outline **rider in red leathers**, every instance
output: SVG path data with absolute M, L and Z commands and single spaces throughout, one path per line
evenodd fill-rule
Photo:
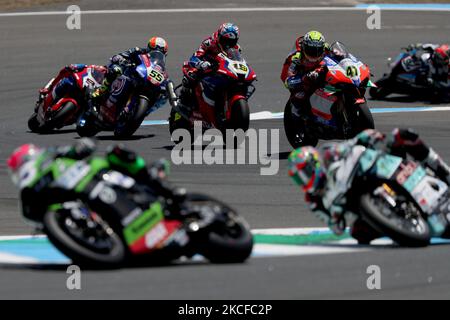
M 203 41 L 197 51 L 193 54 L 189 60 L 184 62 L 183 67 L 183 73 L 182 88 L 180 94 L 180 102 L 188 113 L 192 112 L 193 93 L 193 89 L 200 79 L 206 74 L 213 70 L 215 57 L 220 53 L 232 48 L 240 50 L 240 46 L 238 44 L 239 34 L 239 29 L 235 24 L 227 22 L 222 24 L 217 31 Z M 218 121 L 223 117 L 223 110 L 220 108 L 215 108 Z
M 88 66 L 87 65 L 81 64 L 71 64 L 62 69 L 56 77 L 45 87 L 39 90 L 39 98 L 37 102 L 38 106 L 43 100 L 46 106 L 50 107 L 66 95 L 77 97 L 82 97 L 83 93 L 79 92 L 79 89 L 77 85 L 77 81 L 74 76 L 74 73 L 79 72 Z

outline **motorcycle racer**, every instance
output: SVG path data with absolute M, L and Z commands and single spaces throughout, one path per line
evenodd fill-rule
M 431 88 L 433 92 L 433 101 L 439 101 L 443 99 L 450 88 L 449 74 L 450 76 L 449 68 L 450 46 L 447 44 L 424 44 L 419 43 L 409 45 L 406 49 L 410 56 L 403 60 L 401 64 L 398 65 L 397 70 L 393 70 L 391 77 L 403 72 L 411 72 L 415 70 L 423 69 L 423 71 L 415 80 L 417 85 L 419 85 Z
M 285 86 L 291 92 L 291 100 L 297 108 L 293 108 L 293 115 L 300 118 L 310 115 L 311 110 L 299 110 L 298 106 L 311 95 L 323 80 L 323 73 L 324 69 L 322 65 L 322 61 L 325 55 L 329 53 L 329 46 L 321 32 L 315 31 L 310 31 L 296 39 L 293 49 L 284 62 L 280 77 Z
M 75 145 L 45 148 L 41 148 L 31 144 L 25 144 L 17 148 L 10 156 L 7 163 L 12 180 L 20 190 L 21 205 L 24 217 L 30 217 L 40 213 L 45 214 L 49 203 L 54 203 L 57 198 L 62 202 L 73 193 L 95 206 L 105 206 L 114 212 L 114 203 L 106 203 L 102 197 L 92 193 L 92 186 L 87 185 L 83 190 L 68 190 L 67 186 L 61 187 L 53 180 L 52 175 L 36 172 L 37 165 L 50 164 L 58 158 L 65 158 L 84 162 L 92 155 L 96 148 L 94 141 L 87 138 L 82 138 Z M 109 147 L 105 159 L 112 170 L 118 171 L 132 178 L 138 183 L 150 186 L 159 194 L 170 199 L 177 199 L 182 198 L 182 189 L 176 192 L 167 185 L 165 178 L 168 173 L 168 163 L 162 160 L 158 161 L 148 169 L 143 158 L 119 145 Z M 129 210 L 135 209 L 131 203 Z M 66 178 L 70 180 L 70 175 Z
M 75 96 L 79 94 L 79 90 L 76 84 L 76 80 L 73 75 L 73 73 L 78 72 L 87 67 L 87 65 L 83 64 L 72 64 L 67 66 L 45 87 L 39 90 L 39 98 L 36 104 L 40 104 L 45 98 L 44 105 L 50 106 L 66 95 Z
M 403 157 L 408 155 L 434 171 L 438 177 L 450 185 L 450 169 L 447 165 L 432 148 L 428 146 L 420 139 L 419 135 L 410 129 L 395 129 L 387 137 L 380 132 L 372 129 L 365 130 L 352 139 L 342 143 L 329 143 L 318 148 L 304 147 L 293 151 L 288 158 L 289 175 L 297 185 L 301 186 L 305 194 L 305 199 L 313 213 L 326 223 L 335 234 L 341 234 L 345 231 L 344 213 L 345 215 L 346 194 L 349 190 L 351 182 L 359 167 L 358 161 L 365 149 L 360 146 L 382 151 Z M 354 224 L 351 231 L 351 235 L 361 242 L 367 243 L 378 236 L 359 219 Z
M 168 45 L 165 39 L 155 36 L 150 38 L 147 44 L 147 47 L 137 47 L 129 49 L 121 53 L 115 55 L 110 58 L 110 62 L 111 62 L 108 66 L 108 71 L 106 76 L 101 87 L 98 88 L 90 97 L 94 99 L 98 99 L 108 92 L 112 83 L 118 76 L 122 74 L 125 68 L 130 65 L 139 63 L 139 55 L 143 54 L 147 54 L 151 52 L 156 50 L 162 52 L 166 57 L 168 52 Z
M 183 73 L 182 88 L 180 94 L 180 102 L 189 112 L 193 111 L 188 108 L 192 105 L 192 90 L 197 82 L 206 74 L 212 71 L 214 59 L 218 54 L 232 48 L 240 50 L 238 42 L 240 34 L 239 28 L 234 23 L 226 22 L 221 25 L 217 31 L 207 38 L 203 40 L 198 49 L 194 53 L 189 60 L 184 62 L 183 67 Z M 221 112 L 220 108 L 215 108 L 217 113 Z M 218 119 L 221 119 L 221 114 L 218 114 Z
M 108 101 L 101 108 L 97 108 L 104 97 L 110 92 L 111 86 L 116 78 L 125 73 L 136 86 L 142 81 L 133 70 L 132 68 L 140 64 L 141 62 L 139 57 L 143 54 L 151 56 L 154 52 L 156 56 L 159 52 L 163 58 L 161 63 L 165 65 L 165 58 L 168 52 L 168 44 L 162 37 L 152 37 L 149 41 L 147 47 L 143 48 L 135 47 L 116 55 L 110 58 L 111 63 L 108 67 L 108 71 L 101 86 L 90 95 L 89 107 L 85 114 L 85 118 L 91 118 L 101 126 L 103 123 L 114 124 L 117 118 L 116 108 L 110 107 L 124 98 L 129 92 L 125 90 L 119 90 L 111 92 L 116 95 Z M 150 113 L 155 111 L 165 105 L 168 99 L 168 95 L 165 85 L 160 85 L 158 94 L 151 108 Z M 164 77 L 170 82 L 166 71 L 164 71 Z

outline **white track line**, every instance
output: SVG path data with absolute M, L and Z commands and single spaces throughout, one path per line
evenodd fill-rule
M 6 253 L 4 253 L 0 252 L 0 263 L 5 264 L 34 264 L 39 263 L 39 261 L 35 259 L 27 257 L 22 256 L 18 256 Z
M 81 14 L 94 14 L 98 15 L 103 14 L 144 14 L 167 13 L 205 13 L 238 12 L 300 12 L 323 11 L 367 11 L 367 8 L 353 7 L 340 7 L 327 6 L 323 7 L 279 7 L 231 8 L 191 8 L 169 9 L 140 9 L 106 10 L 81 10 Z M 69 15 L 73 14 L 73 11 L 37 11 L 35 12 L 20 12 L 0 13 L 0 17 L 40 16 L 57 15 Z M 382 11 L 417 11 L 421 12 L 425 11 L 436 12 L 450 12 L 450 8 L 429 8 L 425 7 L 417 8 L 412 7 L 396 8 L 381 8 Z
M 364 247 L 354 247 L 323 246 L 305 245 L 301 246 L 293 245 L 265 244 L 255 244 L 252 254 L 252 258 L 275 257 L 297 256 L 308 255 L 315 255 L 332 254 L 370 251 L 374 248 Z
M 11 236 L 0 236 L 0 241 L 17 240 L 29 239 L 42 238 L 46 238 L 46 236 L 44 235 L 13 235 Z

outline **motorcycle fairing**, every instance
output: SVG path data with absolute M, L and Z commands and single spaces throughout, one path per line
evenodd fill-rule
M 362 172 L 369 172 L 381 179 L 386 180 L 393 180 L 409 192 L 412 197 L 423 212 L 431 214 L 442 201 L 443 197 L 448 191 L 448 186 L 442 181 L 428 175 L 425 169 L 420 165 L 413 162 L 405 163 L 403 158 L 387 154 L 382 154 L 372 149 L 367 149 L 359 160 L 359 162 Z
M 313 93 L 310 98 L 311 110 L 314 115 L 321 117 L 328 121 L 332 120 L 331 108 L 336 101 L 337 101 L 337 97 L 333 93 L 326 90 L 322 88 L 320 88 Z
M 163 68 L 159 65 L 155 63 L 154 64 L 146 54 L 141 54 L 143 55 L 138 56 L 142 63 L 141 65 L 137 66 L 136 70 L 141 77 L 150 81 L 153 85 L 160 86 L 166 79 Z

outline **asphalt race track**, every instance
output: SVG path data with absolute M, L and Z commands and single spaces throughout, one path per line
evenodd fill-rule
M 28 133 L 27 120 L 32 111 L 38 89 L 64 65 L 72 63 L 105 63 L 106 58 L 117 52 L 144 43 L 150 35 L 157 34 L 166 38 L 170 46 L 168 61 L 169 71 L 175 82 L 179 83 L 182 61 L 190 55 L 200 42 L 223 21 L 232 20 L 241 27 L 241 44 L 248 62 L 253 66 L 259 78 L 256 92 L 251 101 L 252 112 L 266 111 L 281 112 L 288 96 L 279 79 L 281 64 L 298 34 L 313 28 L 321 30 L 329 40 L 341 40 L 358 56 L 372 67 L 376 79 L 385 71 L 386 58 L 397 53 L 400 47 L 416 42 L 449 42 L 449 12 L 382 11 L 382 30 L 367 30 L 365 11 L 309 11 L 305 12 L 257 12 L 173 13 L 95 14 L 82 16 L 82 30 L 66 30 L 66 17 L 61 15 L 13 17 L 0 17 L 0 73 L 0 235 L 30 234 L 33 230 L 24 224 L 17 208 L 17 194 L 8 177 L 5 162 L 10 152 L 21 143 L 30 142 L 42 145 L 69 144 L 76 141 L 78 135 L 70 128 L 46 136 Z M 63 298 L 192 299 L 289 299 L 312 298 L 450 298 L 450 248 L 447 244 L 420 249 L 383 248 L 367 252 L 252 259 L 241 265 L 188 264 L 165 267 L 146 267 L 107 271 L 84 271 L 81 291 L 68 291 L 65 286 L 67 275 L 64 268 L 36 269 L 12 266 L 0 269 L 0 298 Z M 173 166 L 171 179 L 175 185 L 184 186 L 189 190 L 204 192 L 228 202 L 245 217 L 253 228 L 309 227 L 322 225 L 308 211 L 300 193 L 286 176 L 286 156 L 291 149 L 285 138 L 281 120 L 260 120 L 251 122 L 251 127 L 280 129 L 280 170 L 276 176 L 260 176 L 258 165 L 220 166 L 193 165 Z M 385 132 L 397 126 L 414 127 L 446 160 L 450 161 L 450 150 L 447 145 L 450 135 L 450 117 L 448 111 L 375 114 L 376 127 Z M 134 139 L 123 143 L 143 154 L 148 161 L 162 157 L 169 158 L 171 143 L 167 126 L 141 126 Z M 370 291 L 366 286 L 366 268 L 374 263 L 382 269 L 382 289 Z M 382 102 L 368 101 L 371 107 L 404 107 L 423 106 L 424 102 L 409 102 L 400 98 Z M 100 152 L 114 141 L 110 133 L 99 133 L 98 138 Z M 147 120 L 166 119 L 169 111 L 167 107 L 150 116 Z

